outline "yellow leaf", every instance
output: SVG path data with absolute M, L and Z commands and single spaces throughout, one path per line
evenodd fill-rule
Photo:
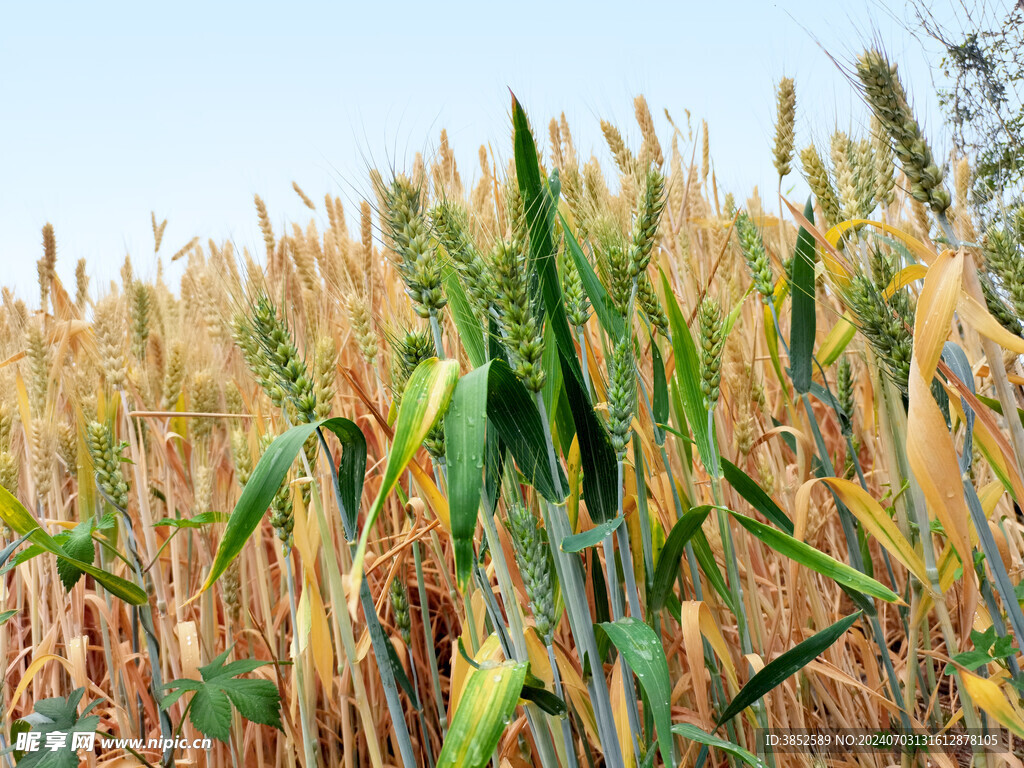
M 1003 692 L 1001 686 L 991 679 L 983 678 L 962 670 L 960 673 L 963 684 L 976 705 L 1016 735 L 1024 739 L 1024 721 Z
M 875 499 L 857 484 L 840 478 L 814 478 L 803 484 L 797 492 L 795 504 L 798 510 L 809 505 L 811 491 L 815 483 L 823 482 L 829 485 L 844 504 L 859 521 L 871 538 L 875 538 L 894 557 L 898 560 L 926 586 L 929 582 L 923 560 L 910 543 L 902 534 L 888 514 Z
M 17 704 L 18 700 L 25 691 L 35 676 L 47 662 L 55 661 L 61 664 L 70 676 L 73 672 L 72 664 L 62 657 L 52 654 L 44 654 L 34 659 L 29 665 L 10 698 L 11 704 L 6 713 L 6 718 L 9 719 Z
M 835 361 L 848 345 L 855 335 L 857 330 L 851 315 L 847 312 L 839 319 L 826 336 L 819 348 L 817 356 L 822 366 L 826 367 Z
M 921 264 L 911 264 L 899 271 L 891 280 L 883 292 L 883 297 L 887 300 L 901 288 L 919 279 L 923 279 L 927 275 L 928 267 Z
M 914 255 L 926 264 L 931 264 L 935 257 L 935 253 L 923 243 L 902 230 L 884 223 L 863 219 L 854 219 L 837 224 L 828 231 L 825 236 L 832 245 L 836 246 L 844 233 L 854 227 L 864 225 L 876 228 L 902 241 L 911 251 Z
M 906 450 L 908 462 L 928 504 L 929 511 L 936 515 L 963 563 L 972 563 L 972 557 L 969 539 L 969 515 L 963 493 L 956 450 L 942 414 L 931 393 L 930 385 L 949 331 L 961 286 L 964 255 L 947 250 L 938 257 L 929 270 L 915 313 L 915 328 L 909 380 L 909 402 L 907 422 Z
M 958 312 L 963 319 L 979 333 L 994 341 L 1004 348 L 1019 354 L 1024 354 L 1024 339 L 1013 334 L 1005 328 L 989 313 L 987 309 L 966 293 L 962 293 L 959 300 Z

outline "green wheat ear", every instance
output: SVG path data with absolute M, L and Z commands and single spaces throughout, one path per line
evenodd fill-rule
M 771 299 L 774 283 L 772 267 L 760 233 L 755 225 L 746 212 L 741 212 L 738 217 L 736 223 L 736 230 L 744 257 L 753 279 L 755 288 L 761 295 L 764 302 L 768 303 Z
M 127 509 L 128 503 L 128 487 L 121 470 L 120 456 L 113 442 L 113 437 L 107 425 L 97 421 L 91 421 L 86 428 L 86 443 L 94 466 L 97 484 L 106 496 L 122 510 Z
M 910 183 L 910 194 L 918 201 L 929 206 L 938 214 L 944 215 L 951 202 L 950 195 L 943 185 L 944 171 L 934 162 L 931 150 L 910 107 L 895 64 L 890 64 L 879 50 L 868 50 L 861 55 L 856 64 L 856 72 L 863 86 L 866 99 L 879 124 L 891 143 L 894 153 L 898 157 Z
M 629 439 L 636 401 L 636 371 L 631 337 L 628 336 L 615 344 L 608 362 L 609 374 L 608 407 L 611 440 L 618 462 L 624 459 Z
M 539 527 L 536 517 L 522 503 L 511 504 L 508 510 L 508 527 L 518 565 L 534 616 L 537 630 L 545 644 L 550 643 L 555 625 L 555 605 L 551 553 L 545 530 Z
M 720 392 L 722 354 L 724 343 L 724 336 L 722 311 L 717 301 L 707 296 L 701 303 L 698 313 L 698 321 L 700 336 L 700 361 L 701 389 L 704 396 L 704 405 L 707 410 L 713 410 L 717 404 Z
M 397 177 L 384 193 L 385 211 L 385 226 L 399 260 L 398 267 L 417 314 L 424 318 L 437 314 L 447 303 L 442 288 L 442 268 L 431 240 L 430 232 L 422 209 L 419 189 L 404 177 Z
M 542 361 L 544 347 L 542 325 L 535 314 L 530 298 L 530 287 L 523 241 L 516 237 L 509 241 L 499 240 L 492 251 L 490 269 L 495 281 L 494 289 L 505 346 L 508 351 L 513 369 L 531 392 L 538 392 L 543 389 L 546 379 Z

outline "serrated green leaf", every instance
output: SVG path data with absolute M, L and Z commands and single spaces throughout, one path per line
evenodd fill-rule
M 191 724 L 203 734 L 225 743 L 230 740 L 231 703 L 224 691 L 216 687 L 204 686 L 194 692 L 189 712 Z
M 71 559 L 91 564 L 95 561 L 95 548 L 92 537 L 95 520 L 91 517 L 82 521 L 69 531 L 66 536 L 61 542 L 61 546 Z M 82 576 L 83 572 L 72 564 L 69 560 L 58 558 L 57 565 L 57 571 L 65 590 L 69 592 Z
M 68 561 L 79 570 L 90 575 L 113 595 L 134 605 L 141 605 L 147 602 L 148 597 L 145 591 L 136 585 L 90 564 L 71 558 L 54 538 L 47 533 L 17 499 L 0 485 L 0 518 L 20 536 L 27 536 L 32 542 L 51 554 Z
M 195 727 L 206 735 L 226 743 L 230 737 L 231 712 L 232 706 L 245 718 L 253 722 L 280 728 L 280 696 L 277 686 L 269 680 L 238 678 L 270 662 L 242 659 L 225 664 L 230 648 L 206 665 L 199 668 L 202 682 L 192 679 L 177 679 L 165 685 L 163 689 L 173 691 L 161 700 L 161 708 L 167 709 L 185 693 L 192 693 L 190 708 L 190 720 Z

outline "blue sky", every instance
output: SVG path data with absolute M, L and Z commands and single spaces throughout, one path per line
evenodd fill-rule
M 871 39 L 880 39 L 899 64 L 916 106 L 934 135 L 941 128 L 924 50 L 903 28 L 909 12 L 894 0 L 890 12 L 880 0 L 764 2 L 562 3 L 521 2 L 486 5 L 472 2 L 331 3 L 297 0 L 288 3 L 192 2 L 5 3 L 0 13 L 0 282 L 32 298 L 43 223 L 53 222 L 58 240 L 58 273 L 70 284 L 77 259 L 86 256 L 94 287 L 114 277 L 127 252 L 141 275 L 155 274 L 149 211 L 169 220 L 162 252 L 165 259 L 192 237 L 226 239 L 262 253 L 251 196 L 261 193 L 280 232 L 284 220 L 309 218 L 290 186 L 295 179 L 316 202 L 328 191 L 341 196 L 354 214 L 370 166 L 409 165 L 416 150 L 431 153 L 441 128 L 447 128 L 464 180 L 477 174 L 477 148 L 483 142 L 508 155 L 508 87 L 519 95 L 539 132 L 564 109 L 581 151 L 609 159 L 597 123 L 609 118 L 638 142 L 631 102 L 637 93 L 646 94 L 662 136 L 670 137 L 664 107 L 680 122 L 689 108 L 696 126 L 707 118 L 719 187 L 744 200 L 754 185 L 774 190 L 770 150 L 774 117 L 774 84 L 783 74 L 796 78 L 799 146 L 826 139 L 835 127 L 859 129 L 866 117 L 854 90 L 819 45 L 846 63 Z M 803 183 L 791 175 L 795 195 L 804 195 Z

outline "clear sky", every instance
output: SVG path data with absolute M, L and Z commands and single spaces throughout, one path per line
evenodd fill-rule
M 86 256 L 94 287 L 114 277 L 127 252 L 142 276 L 156 272 L 149 211 L 169 220 L 163 246 L 164 260 L 193 236 L 232 240 L 262 255 L 252 196 L 262 194 L 279 232 L 285 219 L 309 220 L 290 183 L 295 179 L 316 202 L 328 191 L 341 196 L 355 214 L 369 166 L 409 165 L 416 150 L 431 153 L 442 127 L 447 128 L 464 181 L 477 176 L 477 148 L 484 142 L 509 155 L 508 88 L 515 90 L 542 136 L 551 117 L 565 110 L 580 150 L 609 160 L 597 122 L 609 118 L 638 144 L 631 99 L 644 92 L 666 143 L 670 135 L 663 108 L 678 121 L 708 119 L 718 186 L 744 200 L 754 185 L 774 190 L 775 173 L 771 163 L 775 82 L 784 75 L 796 78 L 798 114 L 797 147 L 826 139 L 834 128 L 862 128 L 866 118 L 855 91 L 821 48 L 846 63 L 871 39 L 881 40 L 899 65 L 917 108 L 933 135 L 942 130 L 926 61 L 930 54 L 903 27 L 910 14 L 901 0 L 832 0 L 663 2 L 486 3 L 462 1 L 375 3 L 293 1 L 289 2 L 39 2 L 0 4 L 0 281 L 33 298 L 43 223 L 54 223 L 58 244 L 58 272 L 70 286 L 76 260 Z M 793 195 L 805 194 L 795 174 Z

